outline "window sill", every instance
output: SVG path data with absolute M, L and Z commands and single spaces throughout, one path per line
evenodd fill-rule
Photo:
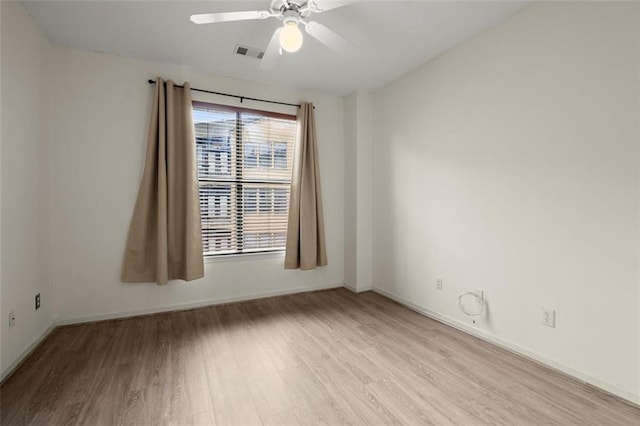
M 277 251 L 262 252 L 250 253 L 230 254 L 224 255 L 212 255 L 204 256 L 204 263 L 206 264 L 233 261 L 231 262 L 244 261 L 252 261 L 271 258 L 276 259 L 280 259 L 284 260 L 285 254 L 285 250 L 279 250 Z

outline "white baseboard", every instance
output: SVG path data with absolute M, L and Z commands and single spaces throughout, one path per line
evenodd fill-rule
M 0 382 L 4 381 L 20 364 L 41 342 L 45 340 L 48 335 L 52 332 L 56 325 L 52 323 L 29 344 L 17 357 L 8 364 L 0 368 Z
M 344 283 L 343 287 L 354 293 L 358 293 L 357 288 L 353 285 L 345 283 Z
M 302 287 L 290 289 L 259 293 L 237 297 L 208 299 L 199 301 L 135 310 L 123 311 L 111 313 L 79 317 L 60 318 L 55 321 L 56 326 L 68 325 L 99 321 L 132 317 L 167 312 L 177 311 L 238 302 L 257 300 L 272 297 L 331 289 L 344 287 L 342 283 L 340 284 L 328 285 L 313 287 Z
M 369 287 L 359 289 L 355 286 L 354 285 L 345 283 L 344 286 L 347 289 L 354 293 L 360 293 L 373 290 L 374 289 L 370 286 L 367 286 Z
M 599 389 L 637 405 L 640 404 L 640 395 L 636 395 L 632 393 L 578 370 L 546 357 L 532 350 L 525 348 L 514 343 L 482 330 L 473 327 L 463 322 L 451 317 L 437 313 L 407 300 L 388 291 L 374 287 L 373 291 L 395 301 L 408 308 L 428 317 L 486 341 L 509 351 L 529 358 L 535 361 L 593 386 Z

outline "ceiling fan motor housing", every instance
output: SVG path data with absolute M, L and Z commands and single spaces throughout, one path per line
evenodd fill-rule
M 310 7 L 309 7 L 312 2 L 305 0 L 295 0 L 291 1 L 285 0 L 274 0 L 271 6 L 271 10 L 273 14 L 283 20 L 288 17 L 294 16 L 298 19 L 308 17 L 312 11 Z
M 284 12 L 283 15 L 282 19 L 285 24 L 290 22 L 294 22 L 297 24 L 299 21 L 300 17 L 300 13 L 296 10 L 291 10 L 291 9 Z

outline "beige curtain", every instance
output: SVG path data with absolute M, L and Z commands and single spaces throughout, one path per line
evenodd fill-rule
M 157 78 L 149 128 L 145 165 L 142 180 L 130 225 L 122 271 L 122 282 L 155 282 L 163 284 L 172 279 L 193 280 L 204 276 L 202 243 L 195 147 L 194 128 L 192 114 L 190 84 L 185 83 L 184 88 L 176 87 L 173 82 Z
M 313 103 L 303 103 L 299 109 L 298 116 L 298 135 L 293 170 L 290 199 L 285 262 L 285 268 L 306 270 L 327 265 L 327 258 L 325 242 L 323 212 L 321 192 L 314 110 Z

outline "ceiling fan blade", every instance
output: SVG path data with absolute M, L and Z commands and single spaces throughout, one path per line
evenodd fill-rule
M 280 50 L 279 35 L 282 28 L 280 27 L 275 30 L 267 47 L 265 51 L 259 66 L 262 69 L 270 69 L 275 68 L 276 65 L 281 53 Z
M 347 41 L 325 26 L 314 21 L 307 22 L 304 22 L 306 32 L 313 37 L 337 53 L 346 57 L 353 55 L 357 49 L 354 45 Z
M 355 0 L 309 0 L 308 6 L 312 11 L 316 13 L 320 13 L 337 8 L 346 6 L 358 2 Z
M 197 14 L 190 15 L 191 22 L 198 24 L 204 24 L 226 22 L 248 20 L 252 20 L 265 19 L 271 16 L 271 12 L 262 10 L 264 11 L 248 11 L 228 12 Z

